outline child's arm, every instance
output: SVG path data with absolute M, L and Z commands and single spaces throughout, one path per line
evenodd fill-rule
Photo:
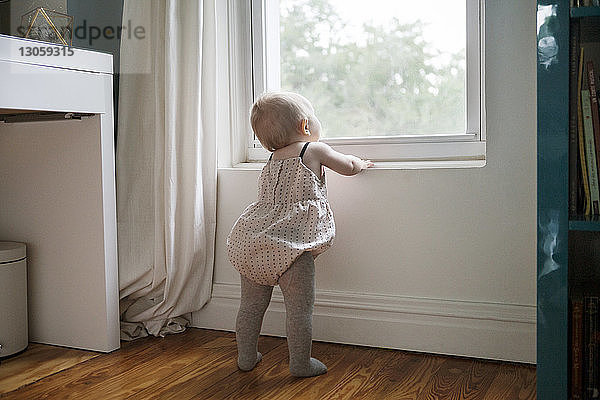
M 355 156 L 342 154 L 334 150 L 327 144 L 320 142 L 315 142 L 313 145 L 313 151 L 315 156 L 319 158 L 321 164 L 340 174 L 348 176 L 357 174 L 363 170 L 373 166 L 374 164 L 369 160 L 363 160 Z

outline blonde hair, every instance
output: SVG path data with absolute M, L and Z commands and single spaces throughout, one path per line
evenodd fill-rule
M 250 115 L 250 120 L 253 131 L 264 148 L 270 151 L 274 151 L 287 145 L 298 130 L 303 119 L 310 119 L 314 115 L 314 111 L 309 101 L 301 95 L 291 92 L 268 92 L 261 95 L 255 102 L 251 108 Z

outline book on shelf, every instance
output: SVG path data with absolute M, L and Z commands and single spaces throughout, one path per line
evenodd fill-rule
M 583 124 L 585 155 L 586 166 L 588 174 L 588 178 L 590 189 L 591 203 L 591 211 L 594 216 L 600 214 L 600 189 L 598 181 L 598 168 L 596 150 L 596 143 L 593 126 L 592 117 L 592 113 L 589 89 L 581 89 L 581 104 Z
M 598 389 L 598 343 L 597 339 L 598 333 L 598 297 L 594 296 L 587 296 L 584 300 L 584 368 L 584 400 L 600 399 L 600 392 Z
M 577 83 L 578 80 L 580 52 L 578 36 L 575 34 L 571 34 L 570 39 L 569 78 L 569 180 L 569 215 L 574 216 L 578 214 L 582 200 L 580 200 L 580 187 L 581 182 L 578 169 L 579 161 L 578 136 L 578 101 L 575 100 L 578 96 L 579 87 Z M 578 20 L 574 20 L 571 27 L 573 32 L 578 32 Z
M 577 99 L 576 103 L 577 113 L 577 133 L 579 156 L 580 170 L 582 179 L 581 180 L 583 187 L 583 206 L 582 211 L 585 216 L 591 215 L 591 198 L 590 185 L 588 175 L 588 170 L 586 161 L 586 156 L 583 123 L 581 99 L 582 100 L 581 92 L 583 77 L 583 68 L 584 50 L 583 46 L 580 50 L 578 64 L 578 71 L 576 97 Z
M 584 305 L 582 299 L 571 299 L 571 306 L 571 373 L 570 400 L 583 400 L 583 332 L 584 326 L 583 322 L 584 314 Z
M 600 381 L 599 336 L 600 338 L 598 315 L 599 300 L 598 296 L 590 295 L 570 300 L 570 325 L 569 323 L 571 348 L 570 355 L 570 400 L 589 400 L 600 399 Z
M 581 128 L 580 94 L 583 69 L 583 48 L 580 48 L 578 35 L 579 27 L 579 20 L 574 20 L 571 25 L 569 71 L 569 186 L 569 216 L 575 216 L 579 214 L 587 215 L 591 215 L 589 204 L 589 184 L 587 178 L 587 171 L 584 164 L 580 161 L 585 159 L 585 151 L 583 145 L 583 131 Z
M 597 159 L 600 160 L 600 123 L 598 107 L 598 102 L 596 80 L 596 74 L 594 68 L 594 62 L 590 60 L 586 62 L 586 67 L 589 87 L 591 107 L 592 119 L 595 140 L 596 146 L 596 151 Z
M 584 316 L 583 299 L 579 298 L 575 299 L 571 299 L 570 325 L 569 325 L 571 332 L 571 387 L 570 385 L 571 400 L 583 400 L 583 320 Z
M 600 215 L 600 187 L 600 170 L 599 166 L 600 158 L 600 123 L 598 119 L 598 115 L 597 86 L 595 82 L 595 76 L 594 65 L 600 65 L 598 58 L 600 54 L 600 43 L 582 43 L 581 46 L 584 50 L 583 60 L 584 66 L 581 91 L 582 99 L 582 119 L 585 141 L 590 146 L 590 150 L 586 149 L 586 155 L 590 160 L 586 159 L 588 171 L 588 176 L 590 188 L 591 203 L 591 215 Z M 594 146 L 591 148 L 591 140 L 588 135 L 594 136 Z M 595 157 L 590 153 L 595 152 Z
M 569 5 L 573 8 L 582 7 L 591 7 L 600 6 L 600 0 L 571 0 Z
M 598 89 L 600 85 L 599 79 L 600 63 L 600 42 L 584 42 L 578 43 L 579 21 L 574 21 L 571 27 L 573 32 L 570 45 L 571 58 L 569 68 L 570 79 L 569 152 L 569 215 L 583 215 L 587 216 L 600 215 L 600 115 Z

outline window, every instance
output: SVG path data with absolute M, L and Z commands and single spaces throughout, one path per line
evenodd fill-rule
M 424 2 L 407 0 L 251 0 L 252 94 L 254 98 L 266 90 L 284 89 L 299 92 L 311 100 L 323 125 L 323 140 L 338 150 L 379 161 L 462 160 L 485 159 L 485 143 L 482 64 L 483 0 L 459 0 Z M 248 160 L 265 160 L 269 154 L 250 133 Z

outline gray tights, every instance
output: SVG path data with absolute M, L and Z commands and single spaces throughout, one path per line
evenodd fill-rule
M 311 252 L 304 252 L 279 279 L 279 285 L 283 293 L 286 310 L 286 324 L 287 338 L 290 361 L 290 371 L 293 376 L 304 377 L 320 375 L 327 371 L 326 366 L 318 360 L 310 357 L 312 340 L 312 318 L 314 302 L 315 278 L 314 260 Z M 262 356 L 257 347 L 263 318 L 271 298 L 273 287 L 255 283 L 241 275 L 241 300 L 236 322 L 236 338 L 238 350 L 238 365 L 241 370 L 249 371 L 261 360 Z

